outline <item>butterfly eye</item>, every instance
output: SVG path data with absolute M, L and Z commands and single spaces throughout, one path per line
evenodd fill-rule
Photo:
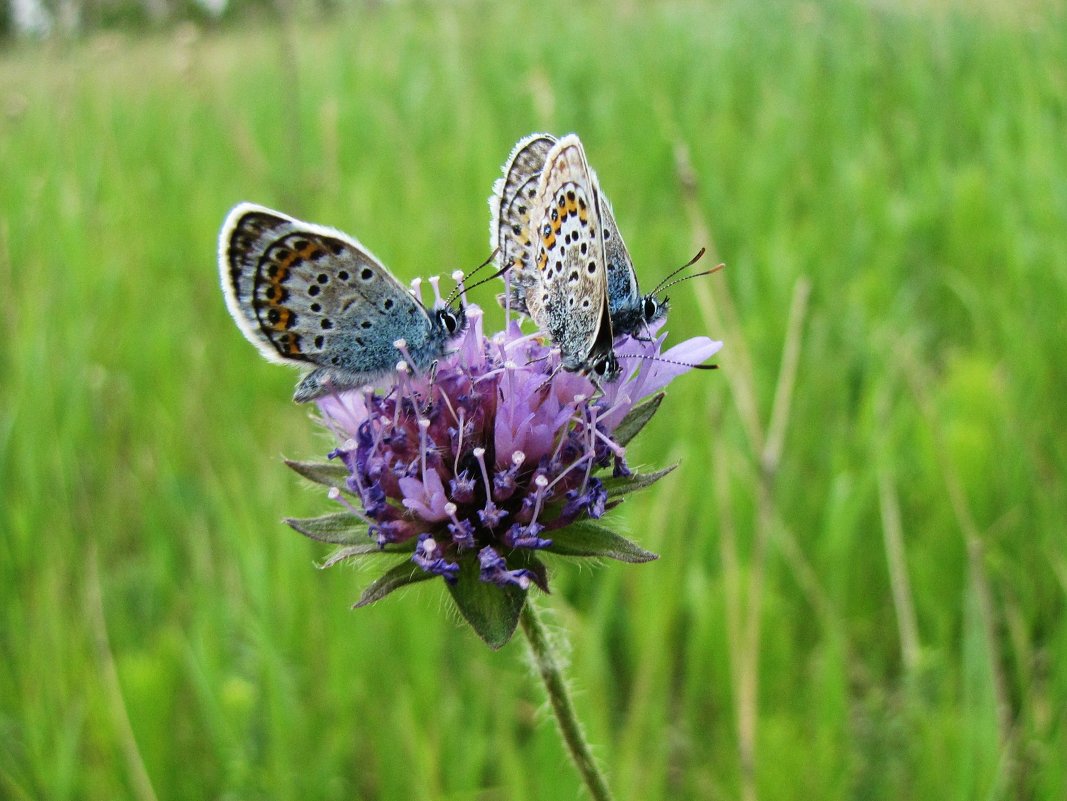
M 644 317 L 646 322 L 649 322 L 653 320 L 659 308 L 659 305 L 655 299 L 650 296 L 645 298 L 644 303 Z
M 597 360 L 593 367 L 593 372 L 600 378 L 610 375 L 614 375 L 618 368 L 614 353 L 610 353 Z
M 442 321 L 446 331 L 450 334 L 454 333 L 458 326 L 457 320 L 453 314 L 447 312 L 442 315 Z

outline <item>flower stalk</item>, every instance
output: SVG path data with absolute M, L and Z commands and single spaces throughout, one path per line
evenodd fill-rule
M 575 711 L 564 679 L 546 630 L 532 602 L 528 599 L 520 614 L 520 625 L 525 636 L 535 665 L 542 680 L 554 713 L 561 736 L 573 761 L 593 801 L 612 801 L 613 797 L 603 774 L 597 766 Z

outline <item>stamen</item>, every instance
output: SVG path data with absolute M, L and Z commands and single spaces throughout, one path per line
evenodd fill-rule
M 374 522 L 361 511 L 354 506 L 342 493 L 337 487 L 331 487 L 327 494 L 329 499 L 340 503 L 348 511 L 362 521 L 370 525 L 374 525 Z
M 411 288 L 411 293 L 415 299 L 422 303 L 422 296 L 421 287 L 423 280 L 421 277 L 416 277 L 410 282 Z
M 467 289 L 466 285 L 463 283 L 464 275 L 463 270 L 456 270 L 451 275 L 452 279 L 457 282 L 457 287 L 460 292 L 460 296 L 462 300 L 462 306 L 468 306 L 468 301 L 466 293 Z
M 428 418 L 423 418 L 418 420 L 418 424 L 420 431 L 420 450 L 421 476 L 424 487 L 426 482 L 426 464 L 428 432 L 431 422 Z
M 444 509 L 449 516 L 452 522 L 449 528 L 452 534 L 453 540 L 461 551 L 475 547 L 474 530 L 473 525 L 466 521 L 462 521 L 456 516 L 457 507 L 455 503 L 449 502 L 445 504 Z
M 563 471 L 548 485 L 547 490 L 550 491 L 558 483 L 570 472 L 584 463 L 591 460 L 593 457 L 587 453 L 576 460 Z
M 432 286 L 435 298 L 435 307 L 443 304 L 443 300 L 440 291 L 439 282 L 440 284 L 440 276 L 435 275 L 428 278 L 429 282 Z
M 607 447 L 611 450 L 614 455 L 623 458 L 625 455 L 625 448 L 619 445 L 604 433 L 594 428 L 593 432 L 597 438 L 604 442 Z
M 394 346 L 403 356 L 410 368 L 413 375 L 417 375 L 418 371 L 415 362 L 412 358 L 408 349 L 407 342 L 405 339 L 401 338 L 394 341 Z
M 535 494 L 535 504 L 531 519 L 527 526 L 529 528 L 536 524 L 537 518 L 541 509 L 542 502 L 549 485 L 548 479 L 542 474 L 539 474 L 535 477 L 534 482 L 537 488 Z
M 403 397 L 407 394 L 410 372 L 407 361 L 399 361 L 395 368 L 398 374 L 396 386 L 397 395 L 394 401 L 394 417 L 392 423 L 394 428 L 399 427 L 399 418 L 401 410 Z M 393 344 L 405 344 L 402 339 Z
M 629 407 L 631 403 L 629 394 L 624 393 L 620 393 L 619 397 L 616 400 L 615 404 L 610 407 L 602 413 L 601 417 L 607 417 L 623 406 Z
M 473 454 L 478 462 L 479 463 L 485 487 L 487 499 L 491 499 L 491 486 L 484 458 L 485 449 L 481 447 L 478 447 L 473 450 Z
M 453 474 L 458 477 L 459 473 L 458 462 L 462 454 L 462 450 L 465 425 L 464 414 L 465 410 L 461 407 L 459 410 L 458 423 L 459 436 L 456 448 Z

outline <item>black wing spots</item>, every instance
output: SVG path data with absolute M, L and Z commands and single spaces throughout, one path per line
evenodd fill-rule
M 395 306 L 395 301 L 391 298 L 386 298 L 382 305 L 382 312 L 390 312 Z
M 321 312 L 322 308 L 321 304 L 317 302 L 310 303 L 310 308 L 312 312 L 317 313 Z
M 313 297 L 318 296 L 321 292 L 321 288 L 318 286 L 313 284 L 308 287 L 307 292 L 309 296 Z
M 282 287 L 271 284 L 266 287 L 264 291 L 264 296 L 267 300 L 277 304 L 285 301 L 289 296 L 289 292 Z
M 580 245 L 580 252 L 583 256 L 587 255 L 588 249 L 588 244 L 583 241 Z
M 368 320 L 364 320 L 359 323 L 359 327 L 362 329 L 367 330 L 373 327 L 372 321 Z
M 325 339 L 323 335 L 317 335 L 314 340 L 315 347 L 319 349 L 319 350 L 323 349 L 325 343 Z
M 320 325 L 323 330 L 329 330 L 333 328 L 334 324 L 332 320 L 328 318 L 321 318 Z
M 576 270 L 572 270 L 568 277 L 568 281 L 572 283 L 577 283 L 579 280 L 579 272 Z
M 374 270 L 369 267 L 364 267 L 361 271 L 359 277 L 363 282 L 367 282 L 372 281 L 375 275 Z
M 596 262 L 591 260 L 587 265 L 587 271 L 591 276 L 597 272 L 597 267 Z

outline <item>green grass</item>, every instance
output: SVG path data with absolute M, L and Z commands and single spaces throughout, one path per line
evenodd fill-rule
M 278 522 L 331 507 L 282 466 L 280 457 L 319 458 L 330 443 L 289 397 L 295 375 L 263 362 L 233 326 L 216 283 L 215 235 L 228 207 L 247 198 L 356 234 L 402 276 L 473 267 L 487 256 L 487 193 L 514 140 L 534 129 L 580 132 L 646 284 L 711 244 L 726 273 L 675 292 L 670 327 L 676 338 L 707 332 L 726 340 L 719 374 L 687 376 L 631 452 L 639 464 L 682 458 L 678 473 L 617 511 L 619 524 L 662 559 L 646 566 L 557 567 L 547 609 L 568 640 L 576 702 L 620 799 L 1059 799 L 1067 795 L 1067 367 L 1067 20 L 1060 11 L 967 12 L 940 4 L 623 4 L 387 4 L 291 27 L 97 38 L 0 52 L 0 796 L 14 798 L 567 799 L 578 793 L 518 641 L 493 654 L 456 620 L 438 583 L 423 584 L 368 610 L 348 611 L 369 574 L 312 567 L 326 552 Z M 797 347 L 792 398 L 770 427 L 786 344 Z M 677 177 L 676 147 L 687 148 L 698 183 L 690 196 Z M 886 546 L 898 549 L 904 571 L 890 571 Z M 760 461 L 767 437 L 782 453 Z

